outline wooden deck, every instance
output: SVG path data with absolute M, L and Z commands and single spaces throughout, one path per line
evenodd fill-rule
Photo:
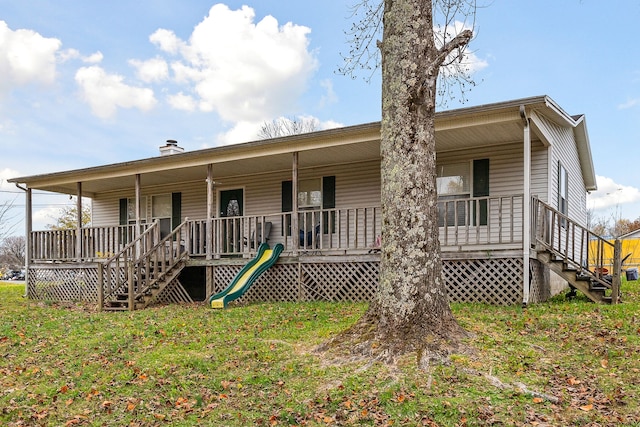
M 202 293 L 209 295 L 222 290 L 255 252 L 260 242 L 267 239 L 270 244 L 282 243 L 285 248 L 280 260 L 259 279 L 240 301 L 249 301 L 371 300 L 377 286 L 380 253 L 375 244 L 380 232 L 381 213 L 379 206 L 358 208 L 303 211 L 296 217 L 289 213 L 196 220 L 187 219 L 168 236 L 161 238 L 157 223 L 146 226 L 93 227 L 80 230 L 38 232 L 31 233 L 31 264 L 27 275 L 29 296 L 36 299 L 97 301 L 100 306 L 115 305 L 123 309 L 143 307 L 156 302 L 165 303 L 191 301 L 188 289 L 180 281 L 180 273 L 185 269 L 201 270 Z M 440 208 L 443 275 L 451 301 L 497 304 L 517 304 L 522 301 L 525 266 L 523 240 L 522 195 L 455 200 L 450 212 L 446 201 Z M 612 283 L 597 275 L 604 262 L 601 252 L 589 253 L 589 242 L 598 237 L 535 198 L 532 204 L 530 286 L 530 303 L 548 299 L 548 269 L 556 271 L 570 282 L 579 277 L 604 288 L 600 298 L 581 282 L 573 285 L 597 302 L 618 302 L 620 268 L 619 253 Z
M 381 208 L 377 206 L 300 211 L 297 215 L 286 213 L 204 219 L 185 219 L 186 228 L 180 241 L 172 244 L 185 246 L 190 258 L 216 259 L 232 256 L 250 256 L 255 253 L 260 243 L 266 241 L 271 244 L 283 243 L 285 256 L 297 256 L 301 254 L 327 255 L 358 255 L 375 251 L 381 235 Z M 461 252 L 512 249 L 522 248 L 523 236 L 522 194 L 460 199 L 440 202 L 440 241 L 442 252 Z M 72 262 L 92 262 L 106 259 L 117 253 L 145 232 L 152 224 L 84 227 L 80 230 L 49 230 L 32 232 L 29 237 L 30 259 L 32 263 L 51 262 L 57 263 Z

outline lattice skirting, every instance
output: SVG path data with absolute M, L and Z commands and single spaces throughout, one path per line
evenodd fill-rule
M 379 261 L 309 262 L 278 262 L 260 276 L 239 302 L 243 303 L 269 301 L 371 301 L 378 287 Z M 518 258 L 495 258 L 467 260 L 443 260 L 443 274 L 451 302 L 476 302 L 497 305 L 521 304 L 523 294 L 522 287 L 523 261 Z M 82 301 L 97 302 L 97 271 L 96 267 L 31 266 L 29 274 L 28 296 L 34 299 L 60 301 Z M 539 302 L 548 299 L 548 273 L 545 266 L 532 259 L 531 265 L 530 302 Z M 208 289 L 209 294 L 223 291 L 241 269 L 243 265 L 214 265 L 206 268 L 211 268 L 211 282 Z M 156 302 L 166 303 L 191 302 L 191 298 L 180 282 L 176 279 L 157 297 Z
M 27 292 L 29 298 L 50 301 L 77 301 L 97 303 L 98 287 L 98 277 L 97 266 L 81 266 L 47 265 L 45 266 L 31 266 L 29 270 Z M 174 280 L 161 291 L 155 299 L 155 303 L 174 303 L 193 302 L 191 298 L 182 285 L 178 280 Z
M 496 305 L 507 305 L 518 304 L 522 302 L 522 288 L 523 260 L 516 258 L 496 258 L 492 259 L 458 260 L 443 260 L 443 275 L 447 288 L 450 302 L 475 302 Z
M 331 263 L 312 263 L 276 264 L 259 277 L 239 302 L 279 301 L 347 301 L 354 302 L 371 300 L 376 291 L 378 279 L 378 262 L 335 262 Z M 223 291 L 240 270 L 241 266 L 224 266 L 214 266 L 214 293 Z
M 239 302 L 284 301 L 371 301 L 378 287 L 379 264 L 376 260 L 366 262 L 340 262 L 324 263 L 276 264 L 257 280 Z M 523 263 L 521 259 L 513 258 L 449 261 L 443 261 L 443 272 L 450 300 L 454 302 L 477 302 L 498 305 L 520 304 L 522 300 L 522 285 Z M 214 292 L 220 292 L 226 287 L 240 270 L 242 266 L 232 265 L 213 266 Z
M 530 288 L 529 303 L 537 303 L 545 301 L 551 297 L 550 274 L 549 268 L 544 264 L 537 260 L 531 259 L 530 262 Z
M 71 266 L 54 266 L 45 266 L 47 267 L 32 266 L 29 268 L 27 292 L 29 297 L 37 300 L 60 301 L 74 301 L 97 302 L 97 289 L 98 279 L 97 268 L 93 267 Z

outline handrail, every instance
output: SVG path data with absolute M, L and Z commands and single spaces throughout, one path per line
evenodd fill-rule
M 129 266 L 136 261 L 140 253 L 145 246 L 154 246 L 154 241 L 157 241 L 159 236 L 159 224 L 155 222 L 137 237 L 127 244 L 119 251 L 115 254 L 107 259 L 98 261 L 99 274 L 98 287 L 98 308 L 102 309 L 104 302 L 118 292 L 124 291 L 125 287 L 128 287 L 130 277 Z M 108 289 L 104 289 L 108 284 Z
M 186 220 L 163 238 L 159 239 L 159 227 L 157 222 L 113 256 L 99 263 L 99 293 L 98 298 L 99 308 L 102 309 L 104 302 L 115 294 L 127 290 L 129 297 L 129 309 L 133 310 L 135 302 L 159 282 L 181 261 L 189 254 L 187 247 L 180 243 L 188 240 L 189 229 L 186 224 L 190 220 Z M 108 284 L 108 292 L 105 292 L 105 284 Z M 173 242 L 177 242 L 176 248 Z
M 569 217 L 536 198 L 532 199 L 532 225 L 531 229 L 536 247 L 548 250 L 561 259 L 566 264 L 576 269 L 579 274 L 587 275 L 603 286 L 612 290 L 614 301 L 619 294 L 622 261 L 619 240 L 611 243 L 573 220 Z M 611 250 L 615 257 L 612 268 L 611 280 L 608 280 L 608 271 L 605 267 L 605 254 Z M 595 245 L 595 251 L 591 248 Z
M 137 276 L 136 278 L 139 285 L 134 299 L 143 294 L 155 286 L 158 282 L 162 281 L 171 270 L 189 254 L 188 248 L 184 243 L 189 240 L 188 237 L 189 228 L 187 226 L 188 218 L 169 234 L 159 241 L 156 245 L 141 256 L 137 261 L 134 266 Z

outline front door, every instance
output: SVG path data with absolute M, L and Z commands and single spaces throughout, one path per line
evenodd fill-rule
M 227 218 L 223 221 L 222 228 L 222 244 L 223 251 L 228 253 L 241 252 L 242 248 L 241 245 L 242 241 L 241 230 L 241 221 L 240 217 L 243 215 L 244 195 L 243 189 L 232 189 L 230 190 L 221 190 L 219 193 L 219 210 L 221 218 Z

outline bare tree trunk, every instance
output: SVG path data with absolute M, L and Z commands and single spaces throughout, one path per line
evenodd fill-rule
M 458 338 L 462 332 L 451 312 L 442 275 L 437 208 L 435 126 L 436 84 L 441 62 L 438 50 L 434 43 L 431 2 L 422 0 L 385 1 L 384 28 L 384 41 L 382 45 L 382 103 L 381 168 L 383 239 L 379 296 L 370 309 L 377 317 L 377 340 L 387 345 L 390 355 L 411 351 L 438 350 L 426 348 L 428 344 Z
M 379 288 L 377 297 L 361 320 L 340 338 L 358 352 L 392 363 L 398 356 L 416 351 L 419 365 L 424 366 L 432 359 L 443 359 L 454 349 L 465 332 L 458 324 L 450 310 L 445 284 L 442 278 L 442 263 L 440 255 L 436 184 L 435 111 L 438 72 L 450 51 L 470 41 L 471 31 L 465 32 L 438 49 L 434 41 L 431 0 L 385 0 L 384 13 L 384 36 L 381 44 L 382 58 L 382 127 L 381 136 L 382 230 L 382 246 Z

